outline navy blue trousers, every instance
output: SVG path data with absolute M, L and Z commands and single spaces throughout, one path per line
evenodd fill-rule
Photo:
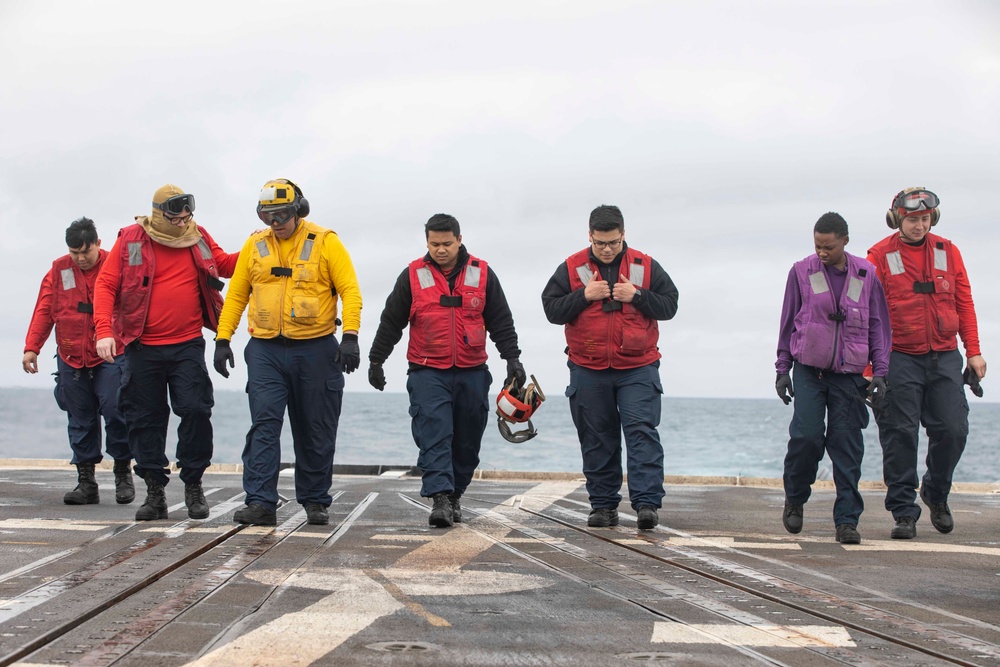
M 861 374 L 839 374 L 796 363 L 793 368 L 794 412 L 789 429 L 790 438 L 784 463 L 784 489 L 787 500 L 793 504 L 805 504 L 811 495 L 811 485 L 815 482 L 819 463 L 826 452 L 832 463 L 836 497 L 833 509 L 834 526 L 845 524 L 856 526 L 865 506 L 858 488 L 864 451 L 863 431 L 869 423 L 868 409 L 864 401 L 869 383 Z
M 430 497 L 439 493 L 464 493 L 470 483 L 478 465 L 482 439 L 490 414 L 489 393 L 492 377 L 485 367 L 471 369 L 442 369 L 425 368 L 410 371 L 406 384 L 410 402 L 409 412 L 413 437 L 419 451 L 417 466 L 422 472 L 421 496 Z
M 968 404 L 963 385 L 962 375 L 963 359 L 961 353 L 957 350 L 914 355 L 892 351 L 888 377 L 887 408 L 876 415 L 883 455 L 883 475 L 887 490 L 885 506 L 894 518 L 909 517 L 919 518 L 921 510 L 916 501 L 919 426 L 923 424 L 928 436 L 928 447 L 923 485 L 929 501 L 934 503 L 945 502 L 950 492 L 955 469 L 964 451 L 968 434 Z
M 277 488 L 281 457 L 280 438 L 286 407 L 291 427 L 295 460 L 294 478 L 297 502 L 303 505 L 316 504 L 329 508 L 331 501 L 332 469 L 345 381 L 340 364 L 335 361 L 339 348 L 337 339 L 331 335 L 319 338 L 300 340 L 251 338 L 243 352 L 248 371 L 247 389 L 252 425 L 247 435 L 242 458 L 244 465 L 243 482 L 247 504 L 256 503 L 275 510 L 279 500 Z
M 125 423 L 118 406 L 118 398 L 122 375 L 122 365 L 103 363 L 91 368 L 74 369 L 57 356 L 58 369 L 54 393 L 57 405 L 68 414 L 68 437 L 73 454 L 71 464 L 99 463 L 103 458 L 102 451 L 101 420 L 103 416 L 106 437 L 105 442 L 107 453 L 115 460 L 131 461 L 131 457 Z
M 177 432 L 176 460 L 181 479 L 185 484 L 200 481 L 204 471 L 210 464 L 213 451 L 213 431 L 211 421 L 214 395 L 205 360 L 205 340 L 200 337 L 178 344 L 152 346 L 134 342 L 126 346 L 121 391 L 121 408 L 126 421 L 130 449 L 134 457 L 136 474 L 144 479 L 151 479 L 165 485 L 169 482 L 169 462 L 166 455 L 166 441 L 168 422 L 171 409 L 180 419 Z
M 584 473 L 591 506 L 595 508 L 617 508 L 622 499 L 620 492 L 623 481 L 621 436 L 624 432 L 627 460 L 629 498 L 633 508 L 644 506 L 661 507 L 664 490 L 664 454 L 657 430 L 661 416 L 663 391 L 658 372 L 659 361 L 649 365 L 632 369 L 591 370 L 569 362 L 570 382 L 566 392 L 581 446 Z

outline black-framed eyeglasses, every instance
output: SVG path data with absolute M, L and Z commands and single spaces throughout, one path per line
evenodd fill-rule
M 155 202 L 151 203 L 153 207 L 171 216 L 179 216 L 183 214 L 185 209 L 190 213 L 195 212 L 195 199 L 193 194 L 183 194 L 171 197 L 159 204 Z
M 592 243 L 598 250 L 606 248 L 613 249 L 617 249 L 621 244 L 623 240 L 623 237 L 618 237 L 620 238 L 610 241 L 601 241 L 592 239 Z

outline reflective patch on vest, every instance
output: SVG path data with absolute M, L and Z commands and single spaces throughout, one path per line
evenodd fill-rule
M 593 274 L 588 265 L 582 265 L 576 268 L 577 275 L 585 286 L 591 281 Z
M 202 239 L 197 244 L 200 251 L 203 259 L 211 259 L 212 257 L 211 251 L 206 242 Z
M 898 250 L 893 252 L 887 253 L 886 258 L 891 275 L 899 275 L 905 273 L 905 270 L 900 252 Z
M 469 287 L 478 288 L 480 284 L 481 274 L 481 267 L 470 265 L 466 267 L 464 280 L 464 284 Z
M 127 247 L 128 255 L 128 264 L 131 266 L 138 266 L 143 264 L 142 257 L 142 242 L 129 242 Z
M 304 243 L 299 259 L 304 261 L 309 259 L 313 249 L 314 243 L 313 239 L 307 239 Z
M 256 242 L 256 248 L 258 253 L 261 258 L 268 257 L 270 253 L 267 243 L 263 240 Z
M 934 269 L 944 272 L 948 271 L 947 253 L 943 248 L 934 248 Z
M 417 269 L 416 272 L 421 289 L 426 289 L 434 285 L 434 279 L 430 269 L 423 267 Z
M 638 287 L 642 286 L 644 279 L 645 267 L 641 264 L 630 264 L 630 271 L 629 282 Z
M 60 273 L 63 290 L 68 290 L 76 288 L 75 279 L 75 274 L 72 268 L 62 269 Z
M 830 291 L 825 275 L 822 271 L 816 273 L 810 274 L 809 278 L 812 288 L 813 294 L 822 294 Z
M 848 298 L 854 302 L 858 302 L 864 285 L 863 281 L 856 277 L 851 277 L 849 283 L 847 294 Z

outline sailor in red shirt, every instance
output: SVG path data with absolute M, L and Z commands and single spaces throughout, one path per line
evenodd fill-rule
M 231 277 L 239 253 L 228 254 L 193 220 L 194 197 L 174 185 L 165 185 L 154 193 L 151 217 L 138 216 L 135 224 L 122 229 L 97 280 L 94 303 L 98 355 L 109 361 L 124 344 L 125 364 L 121 388 L 121 406 L 127 423 L 129 444 L 136 461 L 135 471 L 147 485 L 147 497 L 135 516 L 140 521 L 168 518 L 164 488 L 169 479 L 169 463 L 165 452 L 168 421 L 171 408 L 180 419 L 176 458 L 185 490 L 185 501 L 190 519 L 206 519 L 210 513 L 201 484 L 203 471 L 210 465 L 213 448 L 213 433 L 210 418 L 215 399 L 206 364 L 202 326 L 215 330 L 222 303 L 220 276 Z
M 95 281 L 108 253 L 100 248 L 100 240 L 93 220 L 82 216 L 68 227 L 65 238 L 69 252 L 53 262 L 52 267 L 43 279 L 27 335 L 22 365 L 26 373 L 38 373 L 38 354 L 55 326 L 57 345 L 57 374 L 55 396 L 57 403 L 68 414 L 68 434 L 73 455 L 71 461 L 78 469 L 78 486 L 63 497 L 67 505 L 99 504 L 99 491 L 95 476 L 95 466 L 102 458 L 100 421 L 104 418 L 107 452 L 114 460 L 116 500 L 120 505 L 132 502 L 135 494 L 130 468 L 131 460 L 125 424 L 117 404 L 117 394 L 121 381 L 121 363 L 103 361 L 96 352 L 93 317 L 93 294 Z
M 895 196 L 885 218 L 890 229 L 898 230 L 869 249 L 868 256 L 884 286 L 893 330 L 885 410 L 875 411 L 883 454 L 883 473 L 887 491 L 885 506 L 896 522 L 890 536 L 895 539 L 914 539 L 921 510 L 916 503 L 918 433 L 923 423 L 929 439 L 925 473 L 920 486 L 920 499 L 929 507 L 931 523 L 939 532 L 950 533 L 955 525 L 947 501 L 955 469 L 965 447 L 968 434 L 968 404 L 963 388 L 963 379 L 979 397 L 982 393 L 979 382 L 986 374 L 986 363 L 981 354 L 976 315 L 968 276 L 959 250 L 952 242 L 929 231 L 940 219 L 939 197 L 922 187 L 904 189 Z M 968 364 L 964 374 L 956 334 L 963 340 Z

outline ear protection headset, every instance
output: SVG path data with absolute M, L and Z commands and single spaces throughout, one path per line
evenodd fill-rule
M 287 179 L 277 179 L 281 182 L 291 185 L 296 195 L 295 202 L 296 213 L 297 217 L 304 218 L 310 213 L 310 205 L 308 201 L 304 196 L 302 191 L 297 184 Z
M 892 201 L 890 209 L 886 212 L 886 223 L 889 229 L 899 229 L 902 219 L 899 215 L 900 201 L 907 195 L 926 190 L 923 186 L 917 186 L 904 189 L 895 195 Z M 940 206 L 929 209 L 931 217 L 931 227 L 935 226 L 940 218 Z

